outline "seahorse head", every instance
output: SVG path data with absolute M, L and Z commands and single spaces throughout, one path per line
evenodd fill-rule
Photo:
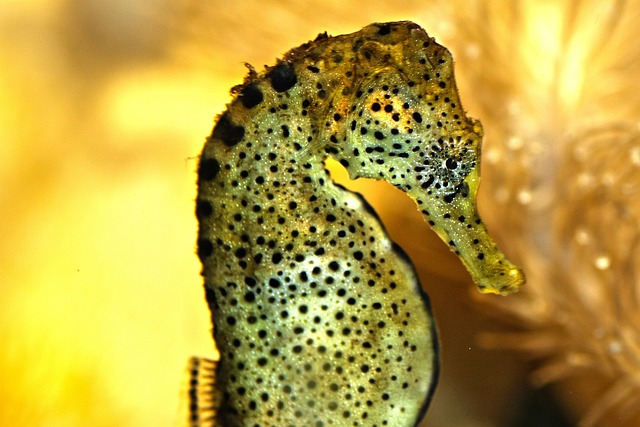
M 447 49 L 438 44 L 418 26 L 386 24 L 373 24 L 362 31 L 363 36 L 352 48 L 349 72 L 333 80 L 343 83 L 344 89 L 331 100 L 332 116 L 337 119 L 325 126 L 326 153 L 337 159 L 348 171 L 352 179 L 363 177 L 385 180 L 404 191 L 414 199 L 425 218 L 437 233 L 463 261 L 481 292 L 509 294 L 525 282 L 523 273 L 496 248 L 480 218 L 476 205 L 476 198 L 479 182 L 480 156 L 483 131 L 480 123 L 468 117 L 462 107 L 454 79 L 453 60 Z

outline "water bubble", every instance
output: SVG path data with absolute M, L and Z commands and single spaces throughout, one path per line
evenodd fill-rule
M 600 255 L 602 256 L 598 256 L 595 260 L 595 266 L 600 270 L 605 270 L 609 268 L 611 264 L 611 261 L 609 257 L 605 255 Z
M 522 190 L 517 193 L 517 199 L 519 203 L 523 205 L 527 205 L 531 203 L 532 199 L 532 195 L 530 191 L 525 189 Z

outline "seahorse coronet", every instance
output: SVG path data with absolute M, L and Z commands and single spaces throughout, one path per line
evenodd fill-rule
M 325 34 L 286 53 L 276 64 L 258 72 L 251 67 L 243 83 L 231 89 L 234 98 L 215 125 L 203 148 L 199 163 L 196 214 L 199 221 L 198 251 L 220 359 L 215 364 L 209 402 L 203 410 L 193 403 L 192 426 L 205 426 L 199 414 L 206 412 L 211 425 L 228 427 L 255 426 L 417 426 L 429 403 L 438 377 L 438 340 L 429 300 L 423 291 L 409 257 L 389 237 L 379 219 L 365 199 L 332 181 L 323 163 L 328 156 L 340 162 L 352 178 L 363 177 L 386 180 L 410 195 L 438 235 L 459 255 L 482 292 L 509 293 L 525 282 L 521 272 L 496 249 L 479 217 L 474 200 L 479 183 L 481 124 L 467 117 L 461 105 L 453 76 L 453 61 L 450 53 L 413 22 L 374 23 L 355 33 L 332 38 Z

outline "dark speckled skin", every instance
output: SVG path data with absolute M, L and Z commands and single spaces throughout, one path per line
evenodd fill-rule
M 221 116 L 206 143 L 200 159 L 196 213 L 199 220 L 198 254 L 202 262 L 206 293 L 214 325 L 214 337 L 220 353 L 212 399 L 216 415 L 210 422 L 218 427 L 316 426 L 416 426 L 426 409 L 437 379 L 438 357 L 436 332 L 429 304 L 409 259 L 389 238 L 378 218 L 361 197 L 331 182 L 322 162 L 328 155 L 341 162 L 352 178 L 365 177 L 388 180 L 415 199 L 426 220 L 463 260 L 482 290 L 508 294 L 523 282 L 521 272 L 505 259 L 488 237 L 475 208 L 479 146 L 482 134 L 481 125 L 465 116 L 454 84 L 452 56 L 414 23 L 402 22 L 370 25 L 359 32 L 337 37 L 322 36 L 285 54 L 276 65 L 259 74 L 252 70 L 242 86 L 234 88 L 235 98 Z

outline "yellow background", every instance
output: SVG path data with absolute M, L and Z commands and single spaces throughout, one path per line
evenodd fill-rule
M 499 122 L 474 94 L 486 89 L 469 80 L 466 65 L 476 56 L 496 54 L 481 45 L 496 27 L 486 27 L 482 10 L 501 23 L 495 45 L 506 46 L 502 57 L 508 57 L 510 26 L 516 17 L 526 24 L 517 29 L 537 36 L 520 65 L 536 68 L 535 79 L 501 86 L 483 100 L 497 100 L 498 91 L 523 93 L 532 100 L 546 87 L 561 83 L 555 94 L 569 111 L 575 107 L 583 82 L 582 58 L 568 61 L 565 74 L 556 75 L 546 59 L 557 57 L 562 34 L 563 2 L 497 2 L 485 10 L 480 1 L 287 1 L 218 0 L 205 3 L 173 0 L 0 0 L 0 426 L 182 426 L 185 363 L 190 355 L 215 355 L 195 250 L 195 172 L 198 154 L 216 116 L 230 99 L 229 89 L 243 80 L 245 60 L 257 68 L 324 31 L 334 35 L 356 31 L 371 22 L 411 19 L 454 52 L 462 99 L 471 117 L 484 120 L 489 142 L 487 166 L 501 158 L 500 146 L 491 151 L 491 135 L 497 141 L 502 136 L 490 126 Z M 495 427 L 517 415 L 525 368 L 513 354 L 479 348 L 476 332 L 501 329 L 500 322 L 476 312 L 471 281 L 459 262 L 422 222 L 410 199 L 386 185 L 356 182 L 348 185 L 364 193 L 379 212 L 391 235 L 412 256 L 432 300 L 443 341 L 443 375 L 425 423 L 431 426 Z M 481 207 L 501 244 L 522 240 L 505 227 L 522 223 L 504 206 L 491 205 L 490 189 L 481 188 Z M 515 200 L 528 205 L 532 194 L 522 191 Z M 336 168 L 333 176 L 346 182 L 345 174 Z M 497 70 L 485 68 L 488 82 Z M 518 252 L 519 262 L 526 258 L 527 250 Z M 518 149 L 523 140 L 509 140 Z M 571 389 L 562 400 L 571 400 Z

